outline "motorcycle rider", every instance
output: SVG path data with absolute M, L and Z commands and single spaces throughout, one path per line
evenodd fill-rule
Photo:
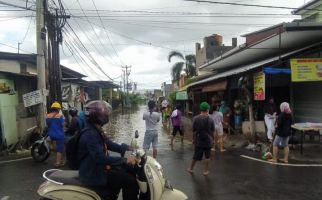
M 80 162 L 79 173 L 80 181 L 85 185 L 93 189 L 104 199 L 116 199 L 121 188 L 122 190 L 123 200 L 137 200 L 139 190 L 133 170 L 133 168 L 137 162 L 135 156 L 130 156 L 126 158 L 118 157 L 109 155 L 108 150 L 124 154 L 125 150 L 130 150 L 129 146 L 124 144 L 120 145 L 111 141 L 106 137 L 102 128 L 103 125 L 108 123 L 111 110 L 111 106 L 105 101 L 92 101 L 85 106 L 86 124 L 85 128 L 81 131 L 81 135 L 78 147 L 78 158 Z
M 61 106 L 58 102 L 54 102 L 51 106 L 50 114 L 49 112 L 47 115 L 46 122 L 48 129 L 48 134 L 51 139 L 55 141 L 56 145 L 56 160 L 55 167 L 60 167 L 64 165 L 63 157 L 64 147 L 64 129 L 63 131 L 64 123 L 64 117 L 61 113 L 60 115 Z

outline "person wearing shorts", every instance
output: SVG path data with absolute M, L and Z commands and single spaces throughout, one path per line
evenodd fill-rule
M 174 139 L 178 131 L 180 133 L 181 139 L 182 144 L 183 142 L 184 134 L 182 128 L 182 124 L 181 119 L 182 117 L 181 106 L 179 103 L 177 106 L 176 104 L 176 109 L 172 112 L 171 117 L 171 122 L 173 126 L 172 136 L 171 140 L 170 145 L 173 146 Z
M 195 147 L 194 149 L 194 153 L 192 161 L 190 166 L 187 170 L 188 172 L 193 173 L 193 169 L 196 163 L 203 160 L 203 157 L 205 157 L 204 162 L 204 168 L 203 175 L 207 176 L 209 173 L 209 167 L 211 151 L 211 148 L 213 144 L 215 127 L 214 122 L 209 116 L 208 111 L 209 113 L 209 104 L 206 102 L 202 102 L 200 105 L 201 114 L 193 118 L 193 143 Z
M 287 102 L 283 102 L 280 106 L 281 113 L 278 117 L 277 122 L 277 134 L 273 142 L 273 158 L 271 161 L 275 163 L 278 161 L 278 148 L 280 147 L 284 149 L 284 157 L 283 161 L 288 164 L 289 146 L 288 148 L 289 137 L 291 134 L 291 126 L 293 122 L 293 120 L 291 110 L 288 103 Z
M 144 112 L 143 115 L 143 120 L 145 120 L 146 130 L 143 143 L 143 148 L 145 151 L 146 153 L 150 148 L 150 147 L 152 143 L 153 153 L 153 157 L 156 158 L 157 156 L 158 133 L 158 124 L 160 120 L 160 115 L 159 113 L 155 111 L 156 105 L 154 101 L 149 101 L 148 103 L 148 107 L 149 111 Z
M 210 114 L 210 118 L 214 121 L 215 129 L 214 135 L 215 141 L 215 145 L 213 150 L 215 150 L 215 146 L 216 146 L 218 142 L 220 150 L 222 152 L 224 152 L 225 151 L 224 147 L 223 134 L 224 136 L 223 125 L 224 121 L 223 120 L 223 115 L 220 111 L 219 113 L 219 107 L 217 106 L 213 106 L 212 109 L 212 114 Z
M 54 102 L 51 106 L 51 108 L 50 113 L 47 114 L 46 123 L 48 127 L 48 134 L 51 139 L 56 142 L 56 160 L 55 167 L 60 167 L 64 165 L 63 157 L 64 149 L 64 129 L 63 131 L 64 123 L 64 116 L 58 112 L 61 110 L 61 106 L 58 102 Z

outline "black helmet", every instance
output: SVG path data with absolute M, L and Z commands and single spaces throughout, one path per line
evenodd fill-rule
M 108 102 L 100 100 L 95 100 L 97 101 L 92 101 L 85 105 L 85 115 L 86 115 L 89 122 L 94 124 L 98 124 L 102 126 L 107 123 L 108 123 L 109 119 L 109 114 L 111 113 L 112 109 L 112 108 Z
M 73 117 L 77 115 L 78 114 L 78 110 L 74 107 L 71 107 L 69 110 L 69 114 Z

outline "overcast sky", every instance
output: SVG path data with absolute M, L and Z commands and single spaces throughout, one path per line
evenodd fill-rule
M 179 0 L 94 0 L 95 7 L 92 0 L 62 0 L 67 12 L 72 17 L 67 21 L 95 60 L 109 77 L 119 83 L 122 79 L 122 65 L 132 65 L 130 80 L 138 83 L 138 88 L 160 88 L 162 82 L 170 83 L 171 78 L 170 73 L 172 63 L 167 62 L 167 55 L 172 50 L 176 50 L 186 54 L 195 54 L 195 42 L 202 42 L 202 38 L 215 33 L 223 36 L 225 45 L 231 45 L 231 37 L 238 37 L 238 44 L 244 43 L 244 39 L 240 35 L 264 28 L 282 22 L 288 22 L 294 20 L 295 16 L 287 15 L 293 10 L 287 9 L 276 9 L 190 2 Z M 22 53 L 36 53 L 35 30 L 35 11 L 19 11 L 15 8 L 0 5 L 0 51 L 17 52 L 17 46 L 20 41 Z M 66 33 L 61 51 L 61 64 L 86 75 L 92 80 L 107 80 L 106 76 L 83 55 L 86 65 L 74 49 L 72 54 L 69 49 L 80 45 L 70 28 L 66 26 Z M 216 0 L 223 2 L 292 7 L 298 7 L 304 4 L 305 0 Z M 16 5 L 25 6 L 25 0 L 5 0 Z M 28 6 L 35 6 L 35 0 L 28 0 Z M 250 17 L 245 14 L 262 14 Z M 49 0 L 50 5 L 54 6 L 53 0 Z M 95 6 L 99 11 L 99 16 L 96 11 Z

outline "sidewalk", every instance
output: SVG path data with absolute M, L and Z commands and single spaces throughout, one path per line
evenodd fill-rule
M 294 149 L 292 149 L 290 144 L 290 150 L 289 159 L 295 161 L 295 162 L 306 163 L 314 163 L 318 164 L 322 163 L 322 143 L 316 143 L 312 144 L 308 143 L 304 143 L 303 148 L 303 156 L 300 152 L 300 145 L 294 145 Z M 228 135 L 225 140 L 225 148 L 229 150 L 238 149 L 244 149 L 249 143 L 244 136 L 245 135 L 239 134 L 235 134 L 237 135 Z M 184 132 L 185 136 L 185 139 L 192 141 L 192 135 L 193 137 L 192 128 L 192 120 L 186 117 L 182 118 Z M 261 156 L 261 152 L 246 151 L 242 151 L 252 156 L 257 156 L 259 159 Z M 280 156 L 282 155 L 282 151 L 280 151 Z

